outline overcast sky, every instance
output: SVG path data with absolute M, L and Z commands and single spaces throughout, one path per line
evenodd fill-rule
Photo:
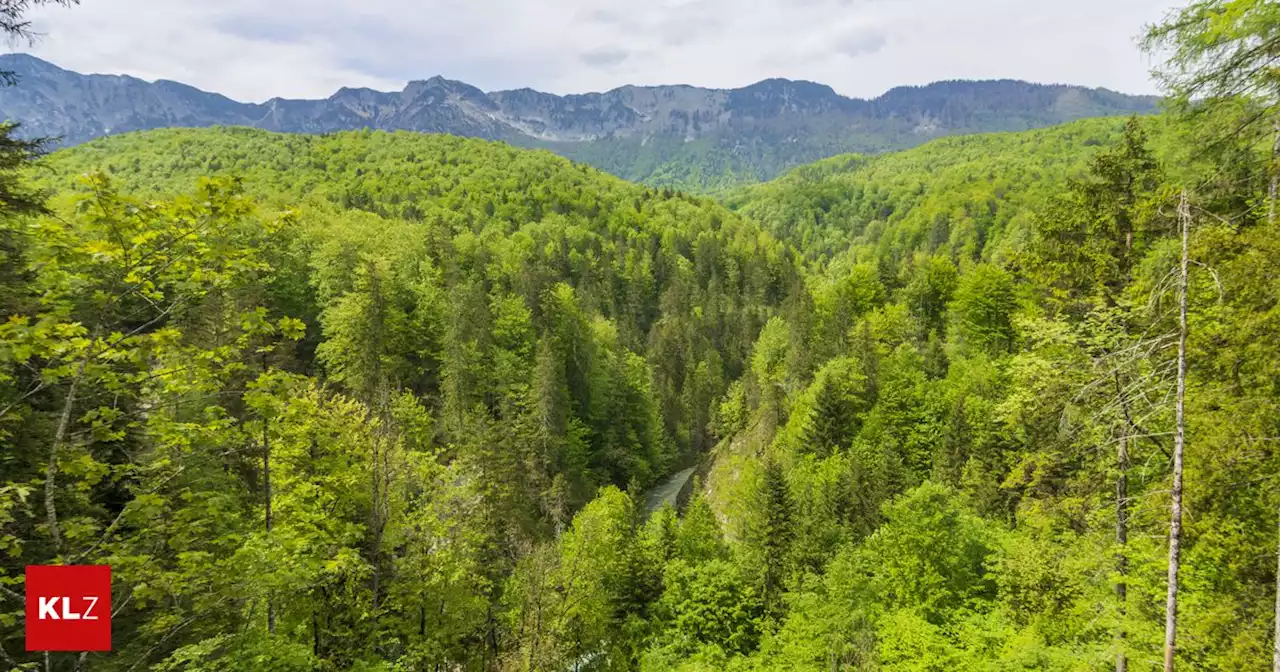
M 1129 93 L 1153 93 L 1149 61 L 1134 44 L 1144 25 L 1159 20 L 1181 0 L 211 0 L 83 0 L 78 8 L 44 7 L 30 12 L 36 29 L 46 35 L 29 52 L 70 70 L 176 80 L 245 101 L 259 102 L 271 97 L 324 98 L 343 85 L 399 91 L 408 80 L 440 75 L 491 90 L 526 86 L 556 93 L 599 91 L 626 84 L 685 84 L 733 88 L 771 77 L 814 80 L 849 96 L 873 97 L 894 86 L 950 79 L 1016 78 L 1039 82 L 1102 86 Z

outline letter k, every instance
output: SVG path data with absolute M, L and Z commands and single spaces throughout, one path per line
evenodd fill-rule
M 39 620 L 49 619 L 54 620 L 59 620 L 59 616 L 55 608 L 58 598 L 56 597 L 38 597 L 39 615 Z

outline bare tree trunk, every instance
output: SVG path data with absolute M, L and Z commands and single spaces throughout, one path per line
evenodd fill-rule
M 1122 411 L 1122 429 L 1118 445 L 1117 464 L 1118 473 L 1116 485 L 1116 540 L 1118 548 L 1116 555 L 1117 571 L 1120 577 L 1116 587 L 1116 594 L 1119 607 L 1119 622 L 1116 635 L 1119 648 L 1116 659 L 1116 672 L 1127 672 L 1127 657 L 1126 653 L 1127 635 L 1125 620 L 1127 613 L 1127 568 L 1128 506 L 1127 477 L 1130 466 L 1129 452 L 1131 433 L 1135 428 L 1129 405 L 1129 401 L 1124 391 L 1118 370 L 1114 377 L 1117 397 Z
M 371 529 L 373 533 L 370 552 L 372 568 L 371 584 L 372 600 L 372 609 L 376 613 L 379 607 L 380 599 L 380 567 L 381 547 L 383 523 L 381 513 L 380 462 L 380 436 L 376 436 L 372 442 L 371 477 Z
M 389 462 L 387 452 L 390 448 L 389 384 L 384 378 L 381 359 L 384 345 L 386 302 L 381 293 L 381 278 L 376 263 L 370 261 L 367 266 L 370 284 L 371 312 L 368 316 L 370 333 L 371 374 L 367 383 L 367 403 L 378 420 L 378 429 L 372 442 L 370 527 L 372 532 L 370 558 L 372 567 L 371 584 L 373 617 L 376 621 L 382 598 L 382 584 L 381 580 L 384 530 L 389 516 L 387 509 L 390 476 L 384 471 Z
M 1274 138 L 1270 169 L 1268 225 L 1274 227 L 1276 219 L 1277 200 L 1280 195 L 1280 120 L 1276 120 L 1274 127 Z M 1280 545 L 1277 549 L 1277 574 L 1275 584 L 1275 613 L 1273 655 L 1273 672 L 1280 672 Z
M 76 374 L 71 380 L 60 416 L 54 439 L 50 447 L 49 460 L 46 471 L 44 494 L 47 526 L 57 552 L 62 553 L 62 538 L 56 510 L 56 486 L 59 452 L 68 432 L 76 398 L 78 386 L 85 372 L 91 354 L 87 352 L 81 360 Z
M 1127 612 L 1127 520 L 1128 516 L 1127 505 L 1127 473 L 1129 465 L 1128 448 L 1128 427 L 1126 426 L 1120 440 L 1117 457 L 1119 472 L 1116 485 L 1116 540 L 1118 548 L 1116 560 L 1119 577 L 1115 590 L 1119 608 L 1119 624 L 1116 635 L 1119 648 L 1116 659 L 1115 668 L 1116 672 L 1127 672 L 1125 616 Z
M 1271 158 L 1269 190 L 1268 195 L 1269 204 L 1268 217 L 1268 225 L 1274 225 L 1276 218 L 1277 199 L 1280 195 L 1280 166 L 1277 165 L 1280 160 L 1280 121 L 1276 121 L 1274 129 L 1275 133 Z
M 263 472 L 265 496 L 265 527 L 268 538 L 270 537 L 273 522 L 272 517 L 272 492 L 271 487 L 270 464 L 269 423 L 268 417 L 264 414 L 263 419 L 262 439 L 263 453 Z M 274 634 L 275 620 L 275 613 L 273 600 L 268 596 L 267 605 L 267 620 L 269 633 Z
M 1280 547 L 1277 551 L 1276 603 L 1275 606 L 1275 619 L 1276 617 L 1273 651 L 1273 672 L 1280 672 Z
M 1186 351 L 1188 326 L 1187 313 L 1189 230 L 1191 222 L 1190 208 L 1187 193 L 1183 190 L 1178 207 L 1182 238 L 1180 268 L 1179 299 L 1179 341 L 1177 371 L 1177 390 L 1175 414 L 1176 427 L 1173 460 L 1173 475 L 1171 501 L 1171 518 L 1167 590 L 1164 672 L 1173 672 L 1176 647 L 1177 598 L 1182 518 L 1183 459 L 1185 442 L 1185 418 L 1184 414 L 1187 364 Z

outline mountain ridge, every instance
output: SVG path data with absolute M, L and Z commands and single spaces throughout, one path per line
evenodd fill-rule
M 130 75 L 80 74 L 27 54 L 0 54 L 0 69 L 16 72 L 18 85 L 0 89 L 0 116 L 22 123 L 28 136 L 60 138 L 62 145 L 75 145 L 109 134 L 165 127 L 246 126 L 281 132 L 323 133 L 364 128 L 450 134 L 545 148 L 635 181 L 700 189 L 772 178 L 793 166 L 845 152 L 876 153 L 910 147 L 939 136 L 984 131 L 1025 130 L 1088 117 L 1151 112 L 1159 99 L 1062 84 L 1036 84 L 1014 80 L 950 81 L 894 88 L 873 99 L 849 98 L 818 82 L 772 78 L 732 90 L 685 85 L 623 86 L 601 92 L 560 95 L 524 88 L 486 92 L 470 84 L 438 75 L 409 81 L 400 91 L 381 91 L 366 87 L 342 87 L 325 99 L 272 98 L 261 103 L 247 103 L 172 80 L 149 82 Z

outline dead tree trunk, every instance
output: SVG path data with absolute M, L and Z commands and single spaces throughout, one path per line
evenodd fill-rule
M 1186 352 L 1188 325 L 1187 314 L 1189 230 L 1191 223 L 1190 205 L 1185 189 L 1181 194 L 1178 210 L 1178 217 L 1181 228 L 1181 247 L 1179 297 L 1179 336 L 1175 417 L 1175 440 L 1173 460 L 1171 503 L 1171 516 L 1167 589 L 1164 665 L 1164 672 L 1173 672 L 1176 645 L 1178 581 L 1182 520 L 1183 458 L 1185 442 L 1185 419 L 1184 415 L 1187 365 Z
M 1280 195 L 1280 121 L 1276 121 L 1274 128 L 1274 137 L 1270 168 L 1268 225 L 1274 227 L 1276 219 L 1277 199 Z M 1275 584 L 1275 615 L 1273 649 L 1273 672 L 1280 672 L 1280 544 L 1277 548 L 1277 574 Z
M 1275 631 L 1273 649 L 1273 672 L 1280 672 L 1280 547 L 1277 550 L 1277 566 L 1275 608 Z
M 1119 578 L 1115 588 L 1118 605 L 1119 619 L 1116 635 L 1118 648 L 1115 665 L 1116 672 L 1127 672 L 1126 641 L 1127 635 L 1124 622 L 1127 612 L 1127 540 L 1128 508 L 1127 475 L 1129 468 L 1129 440 L 1132 421 L 1118 371 L 1115 376 L 1116 389 L 1123 412 L 1123 419 L 1117 455 L 1116 506 L 1116 527 L 1115 531 L 1117 547 L 1116 561 Z
M 1276 121 L 1274 128 L 1275 133 L 1271 158 L 1268 198 L 1268 225 L 1274 225 L 1276 218 L 1277 199 L 1280 195 L 1280 121 Z
M 80 361 L 77 372 L 70 382 L 52 444 L 51 443 L 44 487 L 44 500 L 46 511 L 46 522 L 56 551 L 62 553 L 62 537 L 56 509 L 56 487 L 59 453 L 68 433 L 75 403 L 78 386 L 85 373 L 92 351 L 92 344 L 89 350 Z
M 265 496 L 264 506 L 265 516 L 265 528 L 268 539 L 272 530 L 272 494 L 270 468 L 269 418 L 264 414 L 263 419 L 262 437 L 263 457 L 263 472 Z M 268 596 L 267 605 L 268 632 L 274 635 L 275 619 L 274 601 Z

